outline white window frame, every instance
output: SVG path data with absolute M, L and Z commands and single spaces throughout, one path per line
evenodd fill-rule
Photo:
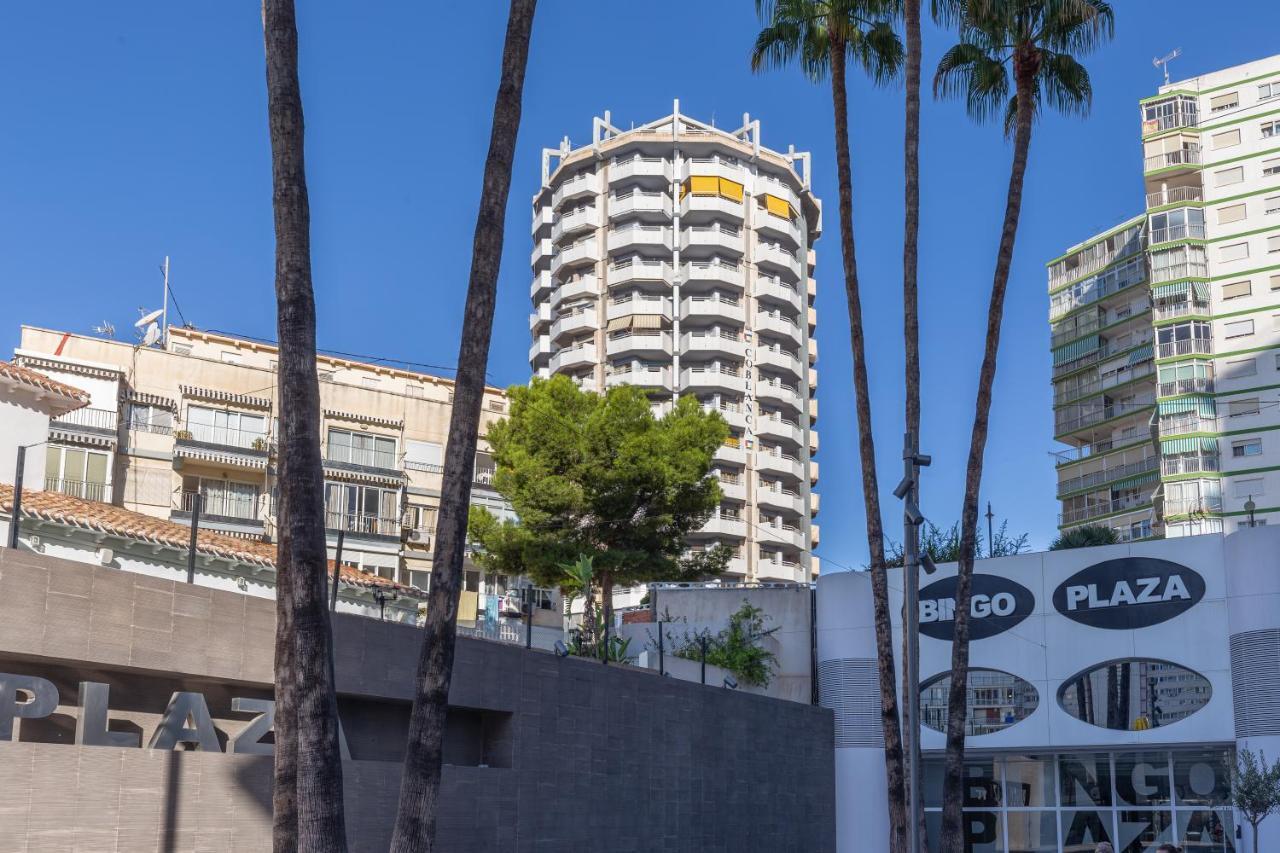
M 1228 360 L 1225 365 L 1226 371 L 1224 378 L 1231 379 L 1257 375 L 1257 363 L 1255 358 L 1242 358 L 1240 359 Z M 1233 365 L 1237 368 L 1233 370 Z
M 1243 398 L 1236 400 L 1231 400 L 1227 401 L 1228 417 L 1239 417 L 1260 414 L 1260 402 L 1259 398 Z
M 1272 120 L 1274 121 L 1263 122 L 1260 128 L 1261 136 L 1264 139 L 1272 138 L 1280 135 L 1280 120 Z
M 1248 336 L 1254 334 L 1255 330 L 1255 324 L 1252 318 L 1224 323 L 1223 327 L 1224 337 L 1229 339 Z M 1246 328 L 1248 331 L 1241 331 Z
M 1251 295 L 1251 280 L 1244 280 L 1224 284 L 1221 289 L 1221 298 L 1225 301 L 1246 297 Z
M 1247 216 L 1247 205 L 1243 202 L 1221 207 L 1216 210 L 1219 225 L 1228 224 L 1244 220 Z
M 1254 498 L 1260 496 L 1265 495 L 1265 478 L 1261 477 L 1253 477 L 1245 479 L 1232 479 L 1232 496 L 1238 498 Z
M 1261 438 L 1257 437 L 1237 441 L 1233 441 L 1231 446 L 1233 458 L 1248 458 L 1254 456 L 1261 456 L 1263 452 Z
M 1220 170 L 1214 173 L 1214 180 L 1215 186 L 1219 187 L 1232 185 L 1244 182 L 1244 170 L 1242 166 L 1236 166 L 1226 169 Z
M 1249 250 L 1249 243 L 1246 241 L 1230 244 L 1219 247 L 1219 261 L 1224 263 L 1247 259 L 1250 255 Z

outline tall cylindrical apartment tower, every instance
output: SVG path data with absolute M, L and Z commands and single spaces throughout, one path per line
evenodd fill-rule
M 728 132 L 680 115 L 677 101 L 672 115 L 631 130 L 619 130 L 606 115 L 594 120 L 592 144 L 574 149 L 567 141 L 542 153 L 542 186 L 533 199 L 533 267 L 530 362 L 536 376 L 567 375 L 585 389 L 601 392 L 621 383 L 646 389 L 658 414 L 683 395 L 694 395 L 706 409 L 719 411 L 730 425 L 732 435 L 714 458 L 724 497 L 716 513 L 689 544 L 695 550 L 722 541 L 734 550 L 728 578 L 751 581 L 806 581 L 817 575 L 817 494 L 816 371 L 814 254 L 811 246 L 821 232 L 821 206 L 811 191 L 808 153 L 770 151 L 759 144 L 760 123 L 744 116 L 741 128 Z

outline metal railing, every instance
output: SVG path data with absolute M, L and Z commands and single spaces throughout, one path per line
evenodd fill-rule
M 1205 338 L 1193 338 L 1158 344 L 1158 357 L 1162 358 L 1192 354 L 1207 354 L 1212 352 L 1212 340 Z
M 249 497 L 225 493 L 211 492 L 203 493 L 184 491 L 179 494 L 175 509 L 187 513 L 193 513 L 198 501 L 202 517 L 214 516 L 247 521 L 260 521 L 257 496 Z
M 1151 456 L 1135 462 L 1106 468 L 1058 482 L 1057 492 L 1059 496 L 1081 490 L 1101 486 L 1116 480 L 1157 470 L 1160 462 L 1159 457 Z
M 496 467 L 478 465 L 475 469 L 473 480 L 475 483 L 487 486 L 492 486 L 496 473 Z
M 263 451 L 268 450 L 269 444 L 267 436 L 263 432 L 233 429 L 203 424 L 188 423 L 185 428 L 176 431 L 175 436 L 178 441 L 187 440 L 230 447 Z
M 1139 496 L 1105 501 L 1079 508 L 1062 512 L 1059 517 L 1060 525 L 1073 524 L 1084 520 L 1114 513 L 1132 510 L 1151 506 L 1150 496 Z
M 1192 456 L 1172 456 L 1162 458 L 1161 468 L 1163 476 L 1208 472 L 1216 472 L 1220 470 L 1220 458 L 1218 454 L 1203 454 Z
M 1161 397 L 1189 393 L 1205 393 L 1214 391 L 1214 379 L 1210 377 L 1189 377 L 1191 378 L 1178 379 L 1171 382 L 1160 382 L 1158 388 L 1158 393 Z
M 1184 433 L 1203 432 L 1212 432 L 1216 430 L 1216 420 L 1212 418 L 1201 418 L 1197 413 L 1187 413 L 1178 415 L 1161 417 L 1159 425 L 1161 435 L 1175 435 Z
M 1191 223 L 1190 224 L 1174 225 L 1159 229 L 1153 229 L 1150 234 L 1150 244 L 1157 244 L 1188 239 L 1205 239 L 1205 225 Z
M 1184 186 L 1148 193 L 1146 197 L 1146 207 L 1151 208 L 1171 204 L 1187 202 L 1200 202 L 1203 198 L 1203 189 L 1199 186 Z
M 1207 278 L 1208 274 L 1207 263 L 1199 262 L 1183 262 L 1166 266 L 1152 268 L 1152 280 L 1153 284 L 1184 278 Z
M 1082 323 L 1078 318 L 1070 329 L 1062 329 L 1051 333 L 1051 348 L 1055 348 L 1069 341 L 1085 336 L 1098 329 L 1104 324 L 1101 317 L 1095 316 Z
M 1052 296 L 1050 319 L 1055 320 L 1080 307 L 1090 304 L 1143 281 L 1146 276 L 1146 266 L 1144 261 L 1125 265 L 1098 275 L 1093 282 L 1093 287 L 1086 288 L 1090 274 L 1079 274 L 1081 280 L 1069 290 Z M 1054 289 L 1057 283 L 1051 280 L 1050 289 Z M 1072 276 L 1065 276 L 1068 281 Z
M 104 483 L 65 479 L 53 477 L 45 477 L 44 490 L 97 502 L 106 502 L 108 485 Z
M 1181 165 L 1197 165 L 1201 163 L 1201 149 L 1197 146 L 1193 146 L 1149 156 L 1144 159 L 1144 172 L 1150 172 L 1165 168 Z
M 443 473 L 443 465 L 439 463 L 429 463 L 406 459 L 403 463 L 404 470 L 429 473 Z
M 1154 307 L 1154 320 L 1160 320 L 1170 319 L 1197 314 L 1208 315 L 1211 306 L 1206 302 L 1184 300 L 1163 305 L 1157 303 Z
M 53 418 L 53 423 L 62 426 L 78 426 L 101 431 L 115 431 L 118 423 L 118 413 L 114 411 L 92 408 L 81 408 Z
M 1071 418 L 1063 417 L 1057 421 L 1054 434 L 1061 435 L 1094 425 L 1109 420 L 1146 409 L 1150 409 L 1154 404 L 1153 402 L 1136 402 L 1132 403 L 1120 403 L 1098 406 L 1083 414 Z
M 1223 505 L 1221 496 L 1208 496 L 1199 498 L 1183 499 L 1165 499 L 1164 512 L 1165 516 L 1178 515 L 1192 515 L 1204 513 L 1221 513 Z
M 325 460 L 331 462 L 343 463 L 388 470 L 399 470 L 396 459 L 396 454 L 391 451 L 381 451 L 370 448 L 359 448 L 330 444 L 326 447 Z
M 382 516 L 375 513 L 366 513 L 326 510 L 326 528 L 330 530 L 341 530 L 352 533 L 391 536 L 399 536 L 400 518 L 393 516 Z
M 1079 399 L 1122 384 L 1149 376 L 1155 372 L 1154 362 L 1146 361 L 1129 368 L 1113 372 L 1067 387 L 1055 389 L 1054 404 L 1056 406 Z

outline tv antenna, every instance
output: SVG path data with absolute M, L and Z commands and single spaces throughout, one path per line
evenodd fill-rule
M 95 333 L 102 335 L 107 338 L 114 338 L 115 332 L 115 327 L 110 321 L 104 320 L 102 323 L 92 328 Z
M 1153 59 L 1153 66 L 1163 70 L 1164 81 L 1164 85 L 1169 85 L 1170 81 L 1168 66 L 1171 61 L 1181 56 L 1181 48 L 1179 47 L 1170 52 L 1163 57 Z

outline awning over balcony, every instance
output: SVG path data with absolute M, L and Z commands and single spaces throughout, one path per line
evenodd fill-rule
M 1153 482 L 1159 479 L 1159 470 L 1154 470 L 1119 480 L 1113 483 L 1111 488 L 1116 489 L 1122 489 L 1133 488 L 1148 483 Z
M 173 454 L 175 458 L 183 458 L 240 468 L 265 471 L 268 461 L 267 453 L 249 451 L 239 452 L 212 447 L 191 442 L 180 441 L 175 443 Z
M 179 385 L 180 389 L 184 397 L 231 404 L 248 408 L 269 410 L 271 406 L 271 399 L 221 390 L 188 385 Z
M 1201 417 L 1212 418 L 1216 416 L 1216 410 L 1214 400 L 1209 397 L 1197 397 L 1193 396 L 1161 401 L 1158 404 L 1160 415 L 1171 415 L 1195 412 Z
M 1068 344 L 1053 351 L 1054 366 L 1068 363 L 1100 348 L 1101 343 L 1098 335 L 1091 335 Z
M 1161 441 L 1161 453 L 1166 454 L 1187 453 L 1200 451 L 1218 453 L 1217 438 L 1203 436 L 1172 439 Z
M 1127 364 L 1131 366 L 1154 358 L 1154 350 L 1153 343 L 1150 342 L 1132 351 L 1129 355 Z
M 170 410 L 171 411 L 177 411 L 178 407 L 173 399 L 161 395 L 137 391 L 128 391 L 125 398 L 127 402 L 153 406 Z
M 611 333 L 631 329 L 663 329 L 665 321 L 665 316 L 658 314 L 634 314 L 609 320 L 606 331 Z
M 1154 286 L 1152 290 L 1152 299 L 1172 299 L 1176 298 L 1191 299 L 1193 295 L 1197 301 L 1208 302 L 1210 290 L 1208 282 L 1184 282 Z

